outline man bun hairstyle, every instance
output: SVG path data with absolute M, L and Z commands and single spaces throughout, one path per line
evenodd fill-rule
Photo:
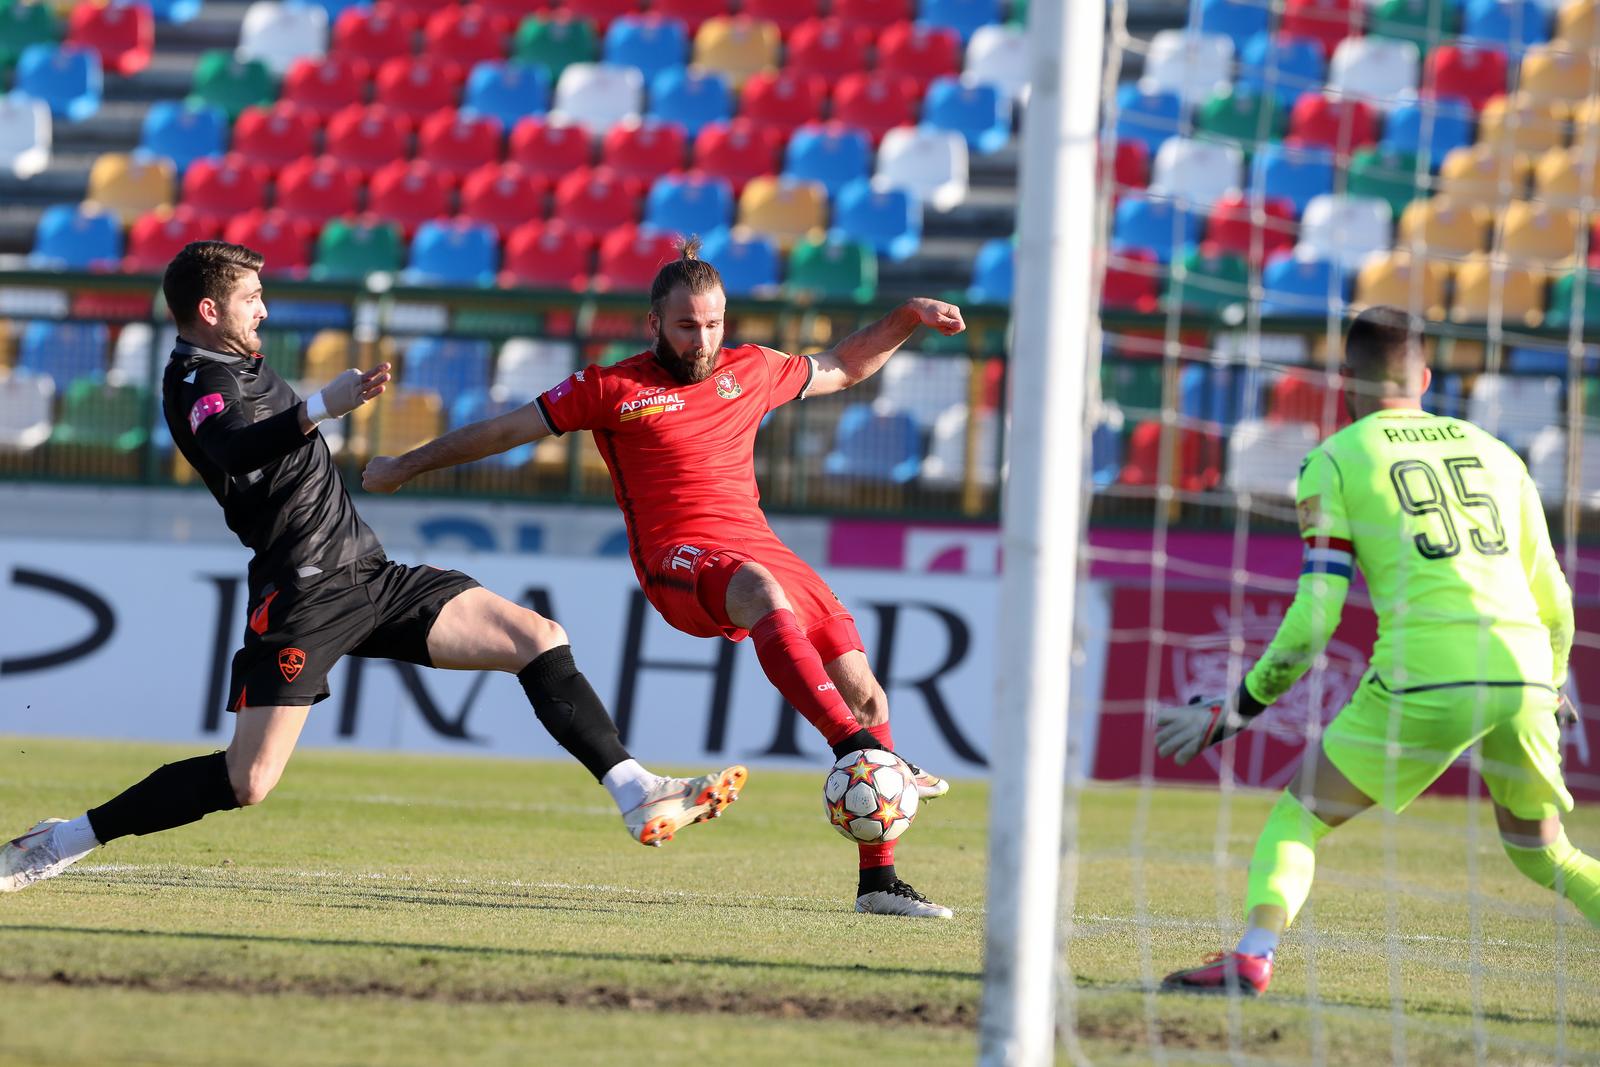
M 1364 381 L 1405 386 L 1413 372 L 1422 364 L 1424 356 L 1422 345 L 1423 323 L 1419 318 L 1396 306 L 1376 305 L 1362 311 L 1350 324 L 1345 339 L 1344 361 L 1351 375 Z
M 721 276 L 714 265 L 699 258 L 702 242 L 698 236 L 690 235 L 678 244 L 679 257 L 663 266 L 654 278 L 650 292 L 650 310 L 660 316 L 662 303 L 679 286 L 686 287 L 690 295 L 700 295 L 723 287 Z
M 199 302 L 206 298 L 222 303 L 244 273 L 261 270 L 265 259 L 260 253 L 241 245 L 213 240 L 192 242 L 184 247 L 167 266 L 162 283 L 164 298 L 174 319 L 181 328 L 197 320 Z

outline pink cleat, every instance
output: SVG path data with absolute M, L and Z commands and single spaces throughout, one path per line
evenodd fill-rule
M 1203 993 L 1237 993 L 1246 992 L 1253 996 L 1259 996 L 1267 990 L 1273 971 L 1272 956 L 1255 956 L 1232 952 L 1215 954 L 1199 967 L 1174 972 L 1163 978 L 1162 989 Z

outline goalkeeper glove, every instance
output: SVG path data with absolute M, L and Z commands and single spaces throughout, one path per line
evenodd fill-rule
M 1156 749 L 1162 757 L 1172 757 L 1178 765 L 1183 766 L 1203 749 L 1219 743 L 1246 728 L 1267 707 L 1251 695 L 1242 682 L 1236 691 L 1228 695 L 1210 698 L 1193 697 L 1187 705 L 1168 706 L 1158 709 L 1156 716 Z
M 1555 714 L 1558 726 L 1565 728 L 1578 726 L 1581 720 L 1578 710 L 1569 693 L 1563 690 L 1559 695 L 1559 699 Z

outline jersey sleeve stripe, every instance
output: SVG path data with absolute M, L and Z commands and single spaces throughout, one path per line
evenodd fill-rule
M 565 431 L 557 427 L 552 416 L 547 407 L 544 396 L 536 397 L 536 409 L 546 427 L 552 435 L 559 437 L 564 435 Z
M 805 399 L 814 380 L 817 370 L 817 360 L 813 357 L 808 355 L 804 357 L 807 361 L 808 367 L 806 379 L 798 393 L 796 399 Z
M 1308 551 L 1320 549 L 1329 549 L 1353 555 L 1354 549 L 1353 542 L 1347 539 L 1331 537 L 1313 532 L 1305 536 Z
M 1311 573 L 1338 576 L 1348 579 L 1352 577 L 1354 559 L 1350 552 L 1326 548 L 1313 548 L 1307 550 L 1301 574 Z

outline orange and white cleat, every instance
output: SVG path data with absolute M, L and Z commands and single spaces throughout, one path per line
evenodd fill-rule
M 1216 994 L 1245 993 L 1258 997 L 1267 991 L 1273 972 L 1273 960 L 1271 956 L 1257 956 L 1234 952 L 1216 953 L 1199 967 L 1175 972 L 1166 976 L 1161 984 L 1163 989 Z
M 740 796 L 748 777 L 747 767 L 735 765 L 718 772 L 691 779 L 665 777 L 646 797 L 644 801 L 622 816 L 631 835 L 643 845 L 658 847 L 673 839 L 676 833 L 686 826 L 716 818 Z

